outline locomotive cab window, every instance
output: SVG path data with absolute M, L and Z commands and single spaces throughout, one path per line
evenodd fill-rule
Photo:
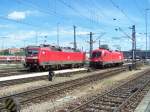
M 27 50 L 26 53 L 26 55 L 37 55 L 38 54 L 38 50 Z
M 92 58 L 97 58 L 101 56 L 101 52 L 93 52 L 92 54 Z

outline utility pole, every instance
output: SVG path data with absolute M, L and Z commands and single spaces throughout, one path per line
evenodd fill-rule
M 74 32 L 74 49 L 76 52 L 77 47 L 76 40 L 76 26 L 75 25 L 73 26 Z
M 148 41 L 147 36 L 147 28 L 148 22 L 147 17 L 149 9 L 145 9 L 145 21 L 146 33 L 145 31 L 146 39 L 146 46 L 145 59 L 147 59 L 147 39 Z
M 135 70 L 136 68 L 136 43 L 135 30 L 135 25 L 133 25 L 132 28 L 132 65 L 134 68 Z
M 100 46 L 101 41 L 99 39 L 99 49 L 101 45 Z
M 82 47 L 82 53 L 83 51 L 83 45 Z
M 90 32 L 90 50 L 89 54 L 90 52 L 90 58 L 92 56 L 93 44 L 93 34 L 94 33 Z
M 47 36 L 44 36 L 44 45 L 46 45 L 47 40 Z
M 4 50 L 4 45 L 5 41 L 4 40 L 5 38 L 9 38 L 10 37 L 0 37 L 1 38 L 2 38 L 2 44 L 1 49 Z M 4 55 L 4 52 L 3 53 Z
M 149 52 L 150 50 L 150 35 L 148 36 L 149 42 Z M 148 32 L 148 34 L 149 34 L 149 33 Z
M 36 32 L 36 45 L 38 45 L 38 32 Z
M 57 23 L 57 46 L 59 46 L 59 23 Z
M 25 40 L 23 40 L 24 44 L 24 50 L 25 48 Z

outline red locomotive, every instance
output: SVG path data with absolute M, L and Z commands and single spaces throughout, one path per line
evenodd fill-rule
M 84 65 L 85 57 L 85 53 L 84 53 L 80 51 L 74 51 L 74 49 L 66 47 L 59 47 L 48 45 L 43 45 L 39 46 L 28 46 L 25 51 L 26 51 L 26 67 L 27 67 L 33 70 L 48 70 L 52 68 L 56 68 L 59 69 L 63 67 L 77 67 L 82 66 Z
M 116 51 L 112 51 L 102 48 L 98 48 L 100 49 L 93 50 L 92 53 L 90 60 L 90 66 L 93 67 L 100 67 L 111 66 L 115 66 L 119 65 L 118 66 L 123 64 L 124 57 L 122 52 Z

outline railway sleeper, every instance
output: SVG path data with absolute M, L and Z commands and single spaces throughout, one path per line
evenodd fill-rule
M 110 101 L 116 101 L 119 102 L 117 101 L 122 102 L 125 100 L 123 98 L 117 97 L 104 96 L 103 95 L 103 99 L 107 99 L 108 101 L 112 100 Z
M 99 110 L 112 111 L 117 107 L 104 106 L 100 105 L 96 105 L 92 104 L 93 105 L 88 105 L 88 107 Z
M 96 102 L 93 104 L 106 106 L 115 107 L 117 107 L 121 104 L 119 103 L 114 103 L 110 101 L 111 102 L 107 102 L 100 101 Z
M 98 103 L 100 102 L 101 103 L 105 103 L 118 104 L 122 104 L 122 102 L 118 101 L 114 100 L 116 101 L 112 100 L 104 100 L 100 99 Z
M 111 94 L 107 95 L 107 97 L 111 97 L 113 99 L 117 98 L 121 98 L 124 99 L 129 97 L 129 95 L 125 96 L 127 95 L 122 96 L 124 95 L 119 95 L 121 96 L 117 95 L 111 95 L 113 94 L 109 95 Z
M 131 96 L 128 96 L 130 95 L 126 96 L 118 96 L 121 98 L 125 99 Z
M 129 87 L 124 88 L 124 87 L 121 88 L 117 90 L 113 90 L 113 91 L 109 93 L 113 94 L 124 93 L 131 93 L 130 89 L 131 90 Z
M 109 94 L 110 96 L 114 96 L 119 97 L 123 95 L 126 96 L 130 96 L 131 93 L 116 93 L 114 94 Z
M 123 88 L 123 87 L 119 89 L 121 90 L 109 92 L 114 94 L 117 93 L 131 93 L 131 88 L 130 87 L 126 88 Z M 132 88 L 133 90 L 133 87 Z
M 87 108 L 82 111 L 83 112 L 99 112 L 99 109 Z M 82 112 L 80 111 L 75 111 L 78 112 Z M 106 110 L 106 112 L 107 112 L 107 111 Z
M 135 110 L 133 109 L 137 107 L 137 104 L 135 103 L 128 103 L 128 105 L 126 105 L 120 109 L 119 108 L 120 111 L 119 112 L 122 110 L 122 111 L 127 112 L 129 111 L 132 112 Z

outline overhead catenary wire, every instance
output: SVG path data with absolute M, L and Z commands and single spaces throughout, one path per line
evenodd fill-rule
M 55 16 L 59 18 L 61 18 L 61 22 L 59 21 L 56 22 L 56 24 L 59 23 L 63 23 L 62 20 L 64 21 L 70 19 L 68 20 L 72 20 L 70 18 L 63 15 L 59 13 L 58 14 L 57 8 L 57 4 L 55 4 L 59 1 L 55 0 L 54 3 L 54 10 L 46 11 L 48 10 L 40 8 L 40 6 L 36 4 L 34 4 L 31 2 L 26 1 L 22 0 L 14 0 L 19 4 L 25 6 L 32 7 L 30 8 L 36 9 L 40 12 L 45 14 L 51 17 L 51 16 Z M 82 25 L 76 24 L 79 26 L 80 26 Z
M 7 17 L 1 16 L 0 17 L 1 20 L 5 20 L 17 23 L 27 25 L 31 27 L 40 28 L 41 28 L 41 25 L 36 25 L 31 23 L 18 20 L 11 19 Z M 16 2 L 22 5 L 23 5 L 22 2 L 25 2 L 33 8 L 39 9 L 37 10 L 41 12 L 42 12 L 50 16 L 55 15 L 57 15 L 55 13 L 51 13 L 39 8 L 39 7 L 33 4 L 26 1 L 20 0 L 15 0 Z
M 56 15 L 56 12 L 52 10 L 49 11 L 45 10 L 41 9 L 43 8 L 38 8 L 40 7 L 32 3 L 25 0 L 15 0 L 18 4 L 23 5 L 29 6 L 34 9 L 39 9 L 37 10 L 48 15 L 53 16 L 51 15 Z
M 11 19 L 7 17 L 4 16 L 0 16 L 0 19 L 3 20 L 12 22 L 25 25 L 36 28 L 36 29 L 41 28 L 42 25 L 38 25 L 27 22 L 20 20 Z M 16 3 L 21 3 L 21 1 L 19 0 L 15 0 L 18 2 Z M 50 13 L 46 12 L 44 12 L 48 14 Z M 50 27 L 49 26 L 49 28 L 50 28 Z
M 87 14 L 89 15 L 91 19 L 91 23 L 94 23 L 94 21 L 100 22 L 100 20 L 104 15 L 104 13 L 100 10 L 102 9 L 100 9 L 97 7 L 96 7 L 95 3 L 91 0 L 89 5 L 88 2 L 85 0 L 81 0 L 86 3 L 83 5 L 85 5 L 87 10 Z M 92 8 L 91 6 L 92 4 Z
M 141 15 L 142 16 L 144 16 L 144 14 L 142 10 L 137 1 L 138 0 L 134 0 L 134 4 L 137 9 Z
M 6 17 L 0 16 L 0 19 L 6 21 L 8 21 L 20 24 L 26 25 L 32 27 L 37 29 L 35 30 L 40 30 L 38 29 L 41 28 L 41 25 L 36 25 L 26 22 L 23 21 L 10 19 Z M 38 42 L 37 38 L 37 34 L 35 34 L 36 40 L 35 44 L 36 42 L 36 46 Z M 37 32 L 39 31 L 35 31 Z
M 55 2 L 54 7 L 56 9 L 48 11 L 45 9 L 40 8 L 39 5 L 35 4 L 32 3 L 32 2 L 21 0 L 15 0 L 16 2 L 22 5 L 30 6 L 32 8 L 36 9 L 41 12 L 50 16 L 59 16 L 61 19 L 61 17 L 65 18 L 60 20 L 65 20 L 67 18 L 68 20 L 68 17 L 66 17 L 63 15 L 59 14 L 56 10 L 57 10 L 56 5 L 58 4 L 56 4 L 56 0 L 53 2 Z M 100 23 L 98 13 L 97 16 L 95 12 L 92 13 L 91 11 L 90 16 L 85 15 L 83 14 L 75 8 L 63 0 L 58 0 L 57 2 L 61 2 L 63 4 L 67 7 L 74 11 L 75 12 L 81 17 L 89 21 L 94 24 L 94 22 L 97 26 L 98 24 L 101 25 Z M 101 10 L 100 12 L 104 15 L 104 14 Z M 60 21 L 55 22 L 58 23 L 59 22 L 60 24 Z M 81 26 L 79 24 L 76 25 Z M 96 8 L 98 8 L 97 6 Z M 99 8 L 98 10 L 100 10 Z
M 99 7 L 100 6 L 96 4 L 94 0 L 91 0 L 91 3 L 95 6 L 93 7 L 97 8 L 101 15 L 101 16 L 106 17 L 108 16 L 102 11 L 103 10 Z
M 96 41 L 106 34 L 106 32 L 102 32 L 94 41 L 96 42 Z
M 38 9 L 38 11 L 39 11 L 48 15 L 50 16 L 54 15 L 52 16 L 58 16 L 62 18 L 66 18 L 65 17 L 56 11 L 56 4 L 55 5 L 55 9 L 53 10 L 47 11 L 43 9 L 39 8 L 40 7 L 30 2 L 22 0 L 16 0 L 16 2 L 22 5 L 27 5 L 33 8 Z M 65 6 L 69 8 L 75 12 L 79 15 L 80 15 L 80 17 L 84 18 L 90 21 L 95 21 L 93 22 L 98 23 L 98 21 L 90 19 L 90 18 L 84 15 L 83 15 L 76 9 L 64 1 L 62 0 L 57 0 L 60 2 L 65 5 Z M 56 1 L 54 2 L 56 3 Z
M 36 9 L 40 12 L 47 15 L 48 16 L 53 17 L 51 16 L 56 16 L 57 17 L 62 19 L 60 20 L 68 19 L 70 18 L 66 17 L 63 15 L 59 13 L 57 13 L 59 12 L 55 10 L 57 10 L 56 4 L 56 0 L 54 2 L 54 10 L 51 10 L 49 7 L 48 10 L 40 8 L 40 6 L 36 4 L 34 4 L 31 2 L 26 1 L 22 0 L 16 0 L 14 1 L 23 6 L 27 6 L 31 8 Z M 59 22 L 60 24 L 60 21 L 55 22 L 58 23 Z M 61 22 L 62 24 L 62 21 Z
M 60 2 L 65 5 L 65 6 L 69 8 L 75 12 L 81 17 L 84 18 L 90 22 L 94 24 L 95 23 L 97 25 L 101 26 L 101 24 L 98 20 L 97 21 L 94 17 L 95 12 L 94 14 L 90 9 L 89 13 L 90 11 L 90 17 L 88 16 L 83 15 L 82 13 L 72 6 L 63 0 L 57 0 Z M 104 31 L 105 31 L 102 27 L 101 29 Z M 87 15 L 87 14 L 86 13 L 86 15 Z
M 36 25 L 26 22 L 18 20 L 10 19 L 6 17 L 2 16 L 0 16 L 0 19 L 3 20 L 9 21 L 21 24 L 26 25 L 37 28 L 42 26 L 39 25 Z
M 119 7 L 120 6 L 116 4 L 113 0 L 109 0 L 113 6 L 119 10 L 129 21 L 133 24 L 137 23 L 129 17 L 124 11 L 124 10 Z
M 88 17 L 80 13 L 82 12 L 79 11 L 75 8 L 63 0 L 57 0 L 60 2 L 65 5 L 65 6 L 69 8 L 75 12 L 81 17 L 86 19 L 91 22 L 92 21 L 97 24 L 100 24 L 99 21 L 94 20 L 96 19 L 92 20 L 91 17 Z

